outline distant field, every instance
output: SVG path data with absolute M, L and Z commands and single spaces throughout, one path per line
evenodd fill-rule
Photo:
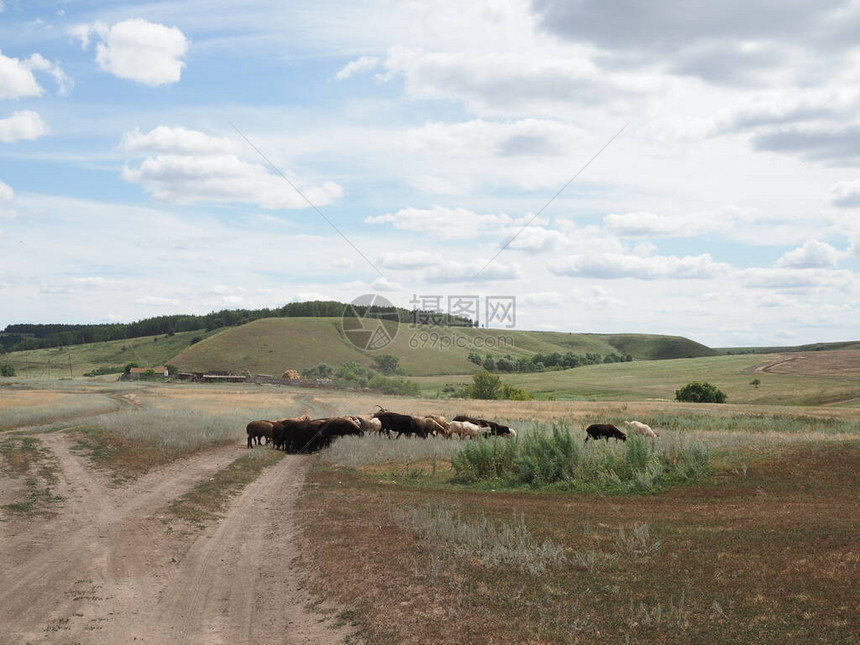
M 180 332 L 171 337 L 162 335 L 78 345 L 14 352 L 0 356 L 0 363 L 13 365 L 19 376 L 30 378 L 69 378 L 71 361 L 71 376 L 78 377 L 97 368 L 110 366 L 122 368 L 128 363 L 136 362 L 143 366 L 157 366 L 172 362 L 173 357 L 189 346 L 191 339 L 197 336 L 204 338 L 216 333 L 201 331 Z
M 726 393 L 730 403 L 789 405 L 811 405 L 847 402 L 860 396 L 860 373 L 847 366 L 860 364 L 860 350 L 814 354 L 814 358 L 760 371 L 753 371 L 758 367 L 780 361 L 779 355 L 744 355 L 596 365 L 567 370 L 528 374 L 507 374 L 502 376 L 504 381 L 538 394 L 548 394 L 560 399 L 611 400 L 672 400 L 677 389 L 688 382 L 697 380 L 711 382 Z M 470 375 L 415 378 L 426 393 L 439 393 L 446 384 L 462 384 L 470 381 Z M 809 373 L 791 373 L 791 369 L 801 369 L 801 365 L 809 368 Z M 758 388 L 750 384 L 755 378 L 761 382 Z

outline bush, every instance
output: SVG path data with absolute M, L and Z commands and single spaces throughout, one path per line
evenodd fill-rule
M 532 400 L 532 394 L 526 391 L 501 382 L 501 378 L 486 371 L 480 371 L 473 375 L 473 383 L 464 389 L 463 395 L 467 398 L 481 399 L 490 400 Z
M 675 397 L 677 401 L 686 402 L 713 403 L 724 403 L 727 399 L 726 395 L 712 384 L 705 382 L 691 382 L 675 392 Z
M 601 442 L 581 443 L 579 435 L 574 436 L 566 426 L 553 425 L 550 430 L 537 429 L 516 439 L 493 438 L 478 442 L 469 442 L 451 461 L 458 480 L 467 483 L 492 481 L 514 486 L 526 485 L 536 487 L 551 485 L 571 490 L 593 490 L 613 492 L 654 492 L 669 484 L 695 480 L 709 473 L 709 451 L 704 444 L 673 435 L 658 443 L 636 435 L 629 437 L 625 443 L 611 444 Z
M 3 364 L 0 368 L 0 377 L 12 377 L 16 376 L 16 372 L 15 368 L 11 365 L 7 364 Z

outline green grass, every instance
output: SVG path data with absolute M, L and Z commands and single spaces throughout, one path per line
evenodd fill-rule
M 567 370 L 525 374 L 504 374 L 503 381 L 538 395 L 550 395 L 560 400 L 673 400 L 677 389 L 692 381 L 708 381 L 727 394 L 729 403 L 772 405 L 814 405 L 841 401 L 860 396 L 860 383 L 856 379 L 775 374 L 752 374 L 747 370 L 776 357 L 769 355 L 741 355 L 609 364 L 586 366 Z M 415 379 L 424 392 L 431 395 L 440 393 L 446 384 L 462 385 L 472 380 L 470 375 L 420 377 Z M 749 384 L 756 377 L 762 382 L 757 388 Z
M 402 368 L 409 374 L 422 375 L 471 373 L 479 368 L 467 359 L 469 352 L 476 351 L 483 356 L 488 352 L 497 356 L 529 357 L 536 353 L 546 354 L 571 352 L 578 354 L 593 352 L 605 355 L 622 351 L 611 342 L 621 343 L 635 358 L 664 358 L 682 354 L 702 355 L 713 353 L 708 348 L 683 338 L 651 335 L 609 335 L 552 332 L 495 330 L 467 328 L 416 328 L 401 323 L 395 341 L 382 351 L 398 357 Z M 351 360 L 369 367 L 373 366 L 372 356 L 357 349 L 343 335 L 339 318 L 272 318 L 255 321 L 223 332 L 191 347 L 171 360 L 183 370 L 247 370 L 252 373 L 280 374 L 287 369 L 303 370 L 324 362 L 335 366 Z M 507 337 L 512 339 L 512 346 L 501 346 Z
M 218 332 L 208 332 L 202 331 L 192 332 L 179 332 L 170 337 L 163 335 L 52 348 L 13 352 L 2 355 L 2 363 L 7 363 L 15 367 L 19 378 L 66 378 L 70 377 L 69 364 L 71 358 L 72 377 L 77 378 L 90 371 L 107 366 L 124 366 L 129 363 L 136 362 L 141 366 L 157 366 L 172 362 L 172 358 L 188 347 L 192 338 L 198 336 L 205 338 Z

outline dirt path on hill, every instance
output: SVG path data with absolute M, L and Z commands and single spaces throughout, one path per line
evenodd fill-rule
M 232 502 L 221 521 L 185 536 L 167 528 L 175 520 L 164 512 L 169 503 L 243 454 L 238 446 L 215 449 L 164 467 L 120 488 L 111 488 L 107 475 L 92 469 L 87 460 L 71 451 L 72 440 L 61 432 L 38 437 L 58 458 L 61 471 L 56 492 L 66 497 L 62 512 L 56 518 L 13 519 L 0 525 L 0 644 L 77 643 L 88 645 L 127 643 L 275 644 L 343 642 L 344 632 L 327 627 L 319 615 L 308 613 L 295 568 L 295 512 L 292 500 L 302 484 L 308 458 L 288 456 L 267 470 Z

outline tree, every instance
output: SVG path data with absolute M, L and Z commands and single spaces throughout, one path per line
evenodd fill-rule
M 499 376 L 491 374 L 487 371 L 480 371 L 473 375 L 473 383 L 467 389 L 467 395 L 469 398 L 482 399 L 498 399 L 502 388 L 501 379 Z
M 384 374 L 390 375 L 397 374 L 401 372 L 399 365 L 399 358 L 389 354 L 384 354 L 374 357 L 374 361 L 376 364 L 378 370 Z
M 14 366 L 7 364 L 3 364 L 0 368 L 0 376 L 5 377 L 12 377 L 16 376 L 16 371 Z
M 496 363 L 491 355 L 487 354 L 485 359 L 483 362 L 483 366 L 484 370 L 489 371 L 496 371 Z
M 467 359 L 471 362 L 475 364 L 480 366 L 483 361 L 479 354 L 473 351 L 468 354 Z
M 757 389 L 761 384 L 761 383 L 760 379 L 757 378 L 750 382 L 750 385 L 754 386 Z
M 684 402 L 700 402 L 723 403 L 728 399 L 726 395 L 712 384 L 705 382 L 691 382 L 675 392 L 675 396 L 676 400 Z
M 132 368 L 136 368 L 141 366 L 136 362 L 131 362 L 125 365 L 124 372 L 125 374 L 129 374 Z

